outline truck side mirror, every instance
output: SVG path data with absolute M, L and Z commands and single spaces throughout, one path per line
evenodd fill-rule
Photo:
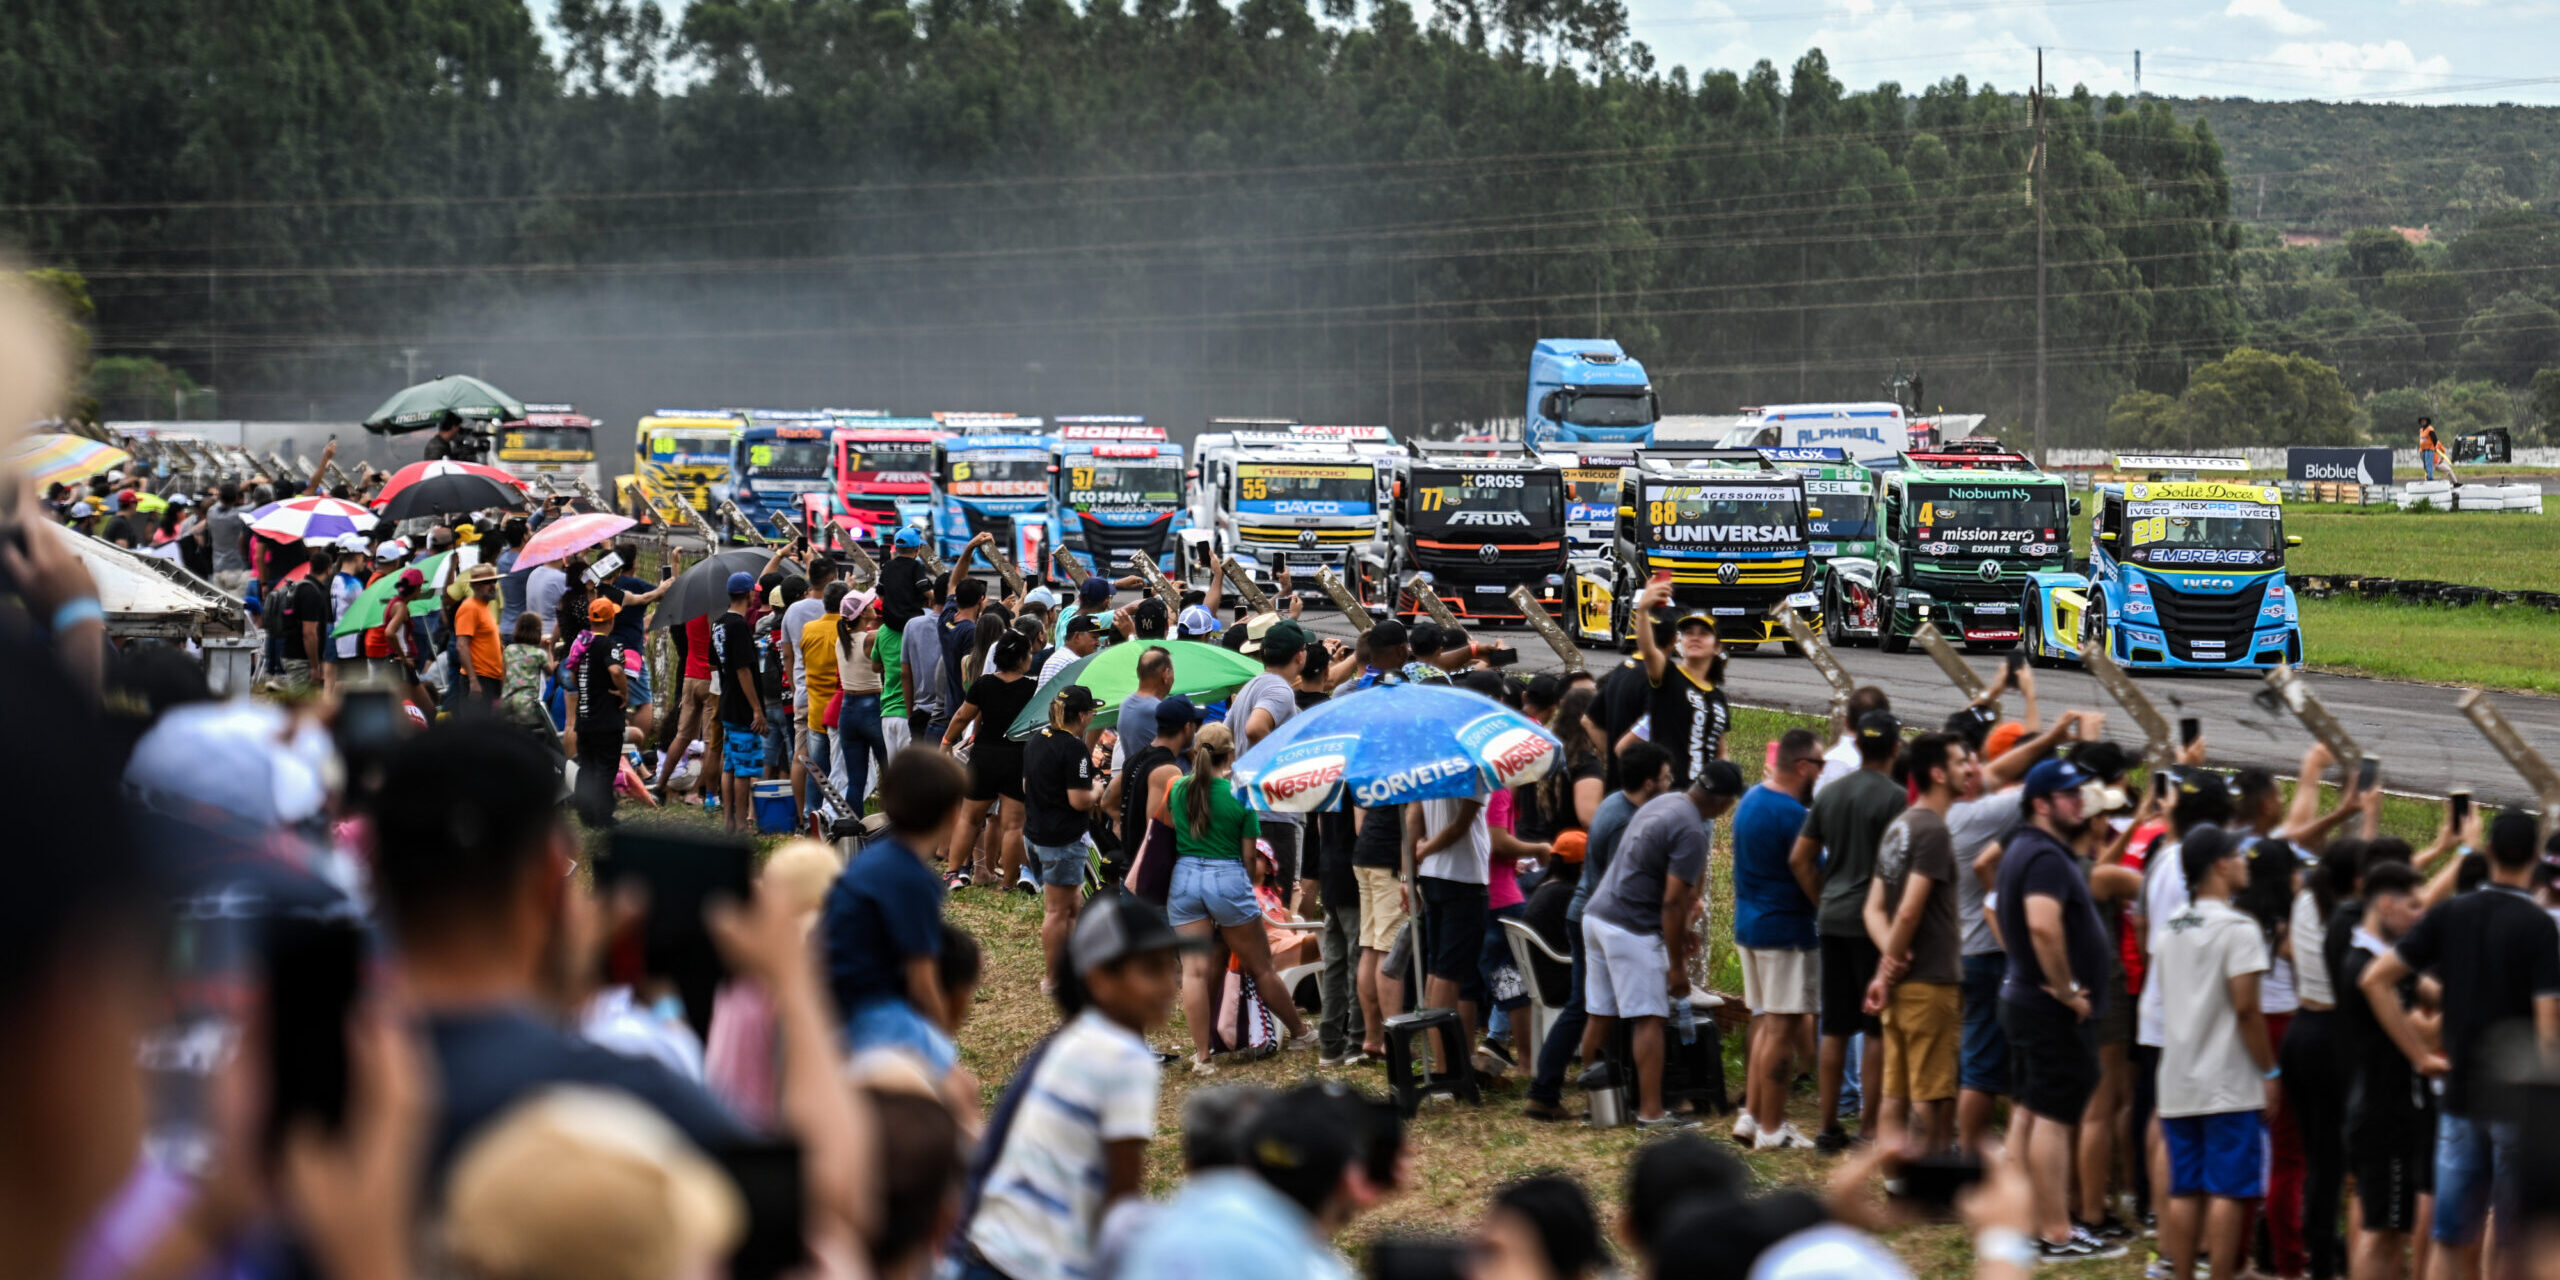
M 1401 480 L 1396 480 L 1393 484 L 1393 496 L 1396 500 L 1400 501 L 1404 495 L 1404 482 Z
M 2096 538 L 2098 541 L 2112 544 L 2117 541 L 2117 534 L 2112 531 L 2097 533 Z
M 1658 393 L 1648 391 L 1647 396 L 1648 420 L 1658 422 L 1662 416 L 1660 399 Z
M 1618 518 L 1632 520 L 1636 513 L 1633 506 L 1620 506 L 1617 510 Z
M 2287 547 L 2297 547 L 2301 545 L 2303 540 L 2301 536 L 2297 535 L 2285 535 L 2284 542 Z
M 1825 512 L 1819 508 L 1811 508 L 1806 513 L 1808 519 L 1821 519 L 1825 517 Z
M 2070 499 L 2069 506 L 2070 515 L 2076 516 L 2082 514 L 2083 508 L 2081 499 L 2075 497 Z
M 1548 392 L 1540 399 L 1539 406 L 1541 415 L 1550 419 L 1561 418 L 1562 392 Z

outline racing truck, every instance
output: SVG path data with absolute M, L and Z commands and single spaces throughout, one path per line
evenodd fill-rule
M 935 445 L 951 433 L 931 418 L 838 413 L 832 438 L 834 491 L 825 516 L 843 535 L 857 542 L 884 543 L 899 527 L 934 528 Z
M 500 424 L 497 430 L 495 465 L 529 484 L 547 476 L 562 488 L 574 488 L 581 482 L 592 488 L 600 484 L 594 445 L 594 419 L 578 413 L 569 404 L 527 404 L 524 419 Z
M 1613 340 L 1549 338 L 1538 340 L 1531 353 L 1524 433 L 1533 446 L 1592 443 L 1636 447 L 1653 444 L 1655 426 L 1662 417 L 1658 395 L 1651 389 L 1645 368 Z
M 683 529 L 689 521 L 673 495 L 680 494 L 707 518 L 716 499 L 730 495 L 734 450 L 743 425 L 732 411 L 660 408 L 635 424 L 635 473 L 617 477 L 615 499 L 624 514 L 644 523 Z
M 2041 472 L 2022 455 L 2002 451 L 1901 454 L 1901 466 L 1878 476 L 1873 559 L 1836 555 L 1822 577 L 1829 637 L 1835 644 L 1874 640 L 1888 653 L 1906 652 L 1922 620 L 1931 621 L 1949 640 L 1973 646 L 2004 647 L 2019 639 L 2018 595 L 2032 574 L 2067 563 L 2070 518 L 2077 506 L 2063 478 Z
M 836 450 L 832 438 L 837 417 L 830 411 L 746 410 L 736 450 L 734 501 L 742 513 L 768 538 L 784 535 L 778 516 L 803 517 L 805 496 L 829 494 L 833 487 L 830 477 Z
M 935 532 L 942 555 L 955 558 L 979 532 L 991 533 L 1029 581 L 1045 580 L 1053 535 L 1050 525 L 1051 441 L 1040 418 L 1004 414 L 935 413 L 937 424 L 961 432 L 936 443 L 934 475 Z
M 2303 661 L 2298 606 L 2284 570 L 2285 551 L 2301 541 L 2283 532 L 2281 491 L 2247 478 L 2247 462 L 2237 457 L 2128 455 L 2113 459 L 2118 471 L 2151 473 L 2152 479 L 2099 485 L 2086 575 L 2056 568 L 2032 574 L 2024 584 L 2025 648 L 2031 660 L 2045 663 L 2074 660 L 2098 647 L 2128 670 L 2206 670 L 2261 668 Z
M 1178 573 L 1176 559 L 1181 533 L 1189 524 L 1183 493 L 1184 461 L 1181 447 L 1170 442 L 1164 429 L 1137 415 L 1057 416 L 1053 511 L 1061 545 L 1081 554 L 1096 571 L 1114 575 L 1132 551 L 1147 556 L 1168 574 Z
M 1285 563 L 1293 570 L 1293 587 L 1310 602 L 1323 603 L 1324 595 L 1312 578 L 1316 568 L 1331 567 L 1364 602 L 1381 598 L 1380 509 L 1384 504 L 1381 464 L 1339 438 L 1293 430 L 1242 430 L 1204 434 L 1198 442 L 1198 475 L 1192 486 L 1192 524 L 1207 534 L 1213 555 L 1232 555 L 1258 585 L 1275 590 L 1275 570 Z
M 1624 652 L 1635 649 L 1631 603 L 1657 573 L 1670 576 L 1674 610 L 1702 610 L 1712 619 L 1719 637 L 1731 645 L 1783 641 L 1792 653 L 1798 649 L 1771 611 L 1783 602 L 1811 625 L 1819 626 L 1807 527 L 1808 509 L 1802 476 L 1777 467 L 1754 450 L 1648 450 L 1635 464 L 1622 468 L 1612 557 L 1599 567 L 1610 576 L 1595 581 L 1578 563 L 1572 576 L 1573 635 L 1583 642 L 1614 643 Z
M 1563 614 L 1567 549 L 1563 472 L 1557 464 L 1514 445 L 1412 441 L 1410 454 L 1393 481 L 1386 572 L 1389 580 L 1432 591 L 1458 618 L 1494 621 L 1525 620 L 1509 593 L 1513 585 L 1527 585 L 1553 617 Z M 1395 592 L 1395 612 L 1411 617 L 1420 611 Z
M 1579 560 L 1606 560 L 1613 547 L 1620 478 L 1624 468 L 1635 463 L 1637 455 L 1633 450 L 1576 450 L 1551 446 L 1540 450 L 1538 455 L 1560 469 L 1565 493 L 1565 524 L 1568 557 Z

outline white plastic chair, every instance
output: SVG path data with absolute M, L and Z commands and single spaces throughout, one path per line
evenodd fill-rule
M 1529 1058 L 1533 1058 L 1546 1042 L 1549 1031 L 1562 1014 L 1570 996 L 1551 1004 L 1537 977 L 1538 970 L 1533 960 L 1541 958 L 1569 968 L 1572 960 L 1548 946 L 1535 930 L 1522 920 L 1505 918 L 1500 921 L 1515 964 L 1521 974 L 1530 996 L 1525 1040 L 1515 1036 L 1514 1043 Z M 1515 1015 L 1514 1024 L 1517 1029 L 1522 1020 Z

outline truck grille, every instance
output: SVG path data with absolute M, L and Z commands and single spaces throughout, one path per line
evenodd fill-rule
M 1979 575 L 1978 560 L 1965 560 L 1963 568 L 1941 567 L 1925 563 L 1918 565 L 1915 585 L 1941 600 L 1972 603 L 2015 602 L 2022 597 L 2025 581 L 2036 567 L 2028 562 L 2003 562 L 1999 578 L 1986 580 Z
M 1169 550 L 1172 521 L 1169 514 L 1142 526 L 1118 526 L 1104 525 L 1088 519 L 1079 521 L 1082 549 L 1096 560 L 1096 570 L 1118 565 L 1128 553 L 1135 552 L 1151 559 L 1160 557 Z
M 2263 577 L 2230 594 L 2208 594 L 2178 591 L 2155 579 L 2150 583 L 2149 593 L 2174 657 L 2181 660 L 2235 660 L 2246 657 L 2267 585 Z M 2220 648 L 2205 648 L 2199 655 L 2195 641 L 2221 641 Z
M 1418 539 L 1412 544 L 1414 564 L 1437 575 L 1466 580 L 1525 581 L 1534 588 L 1541 583 L 1522 575 L 1533 575 L 1537 579 L 1562 570 L 1563 550 L 1560 540 L 1504 546 L 1498 544 L 1438 542 Z M 1485 560 L 1480 549 L 1486 545 L 1495 545 L 1494 559 Z
M 1238 539 L 1250 543 L 1263 543 L 1295 548 L 1304 529 L 1290 527 L 1273 527 L 1239 526 Z M 1366 542 L 1375 536 L 1375 530 L 1357 528 L 1314 529 L 1317 544 L 1324 546 L 1337 546 Z
M 1667 570 L 1672 573 L 1675 586 L 1733 587 L 1792 587 L 1805 581 L 1805 560 L 1801 557 L 1782 560 L 1742 561 L 1738 577 L 1729 585 L 1718 574 L 1717 562 L 1649 556 L 1648 563 L 1653 570 Z

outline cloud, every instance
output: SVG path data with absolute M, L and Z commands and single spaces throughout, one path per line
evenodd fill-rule
M 2307 35 L 2324 29 L 2325 24 L 2317 19 L 2288 10 L 2283 0 L 2231 0 L 2224 12 L 2224 17 L 2256 21 L 2279 35 Z
M 2451 72 L 2450 60 L 2440 54 L 2420 59 L 2405 42 L 2396 39 L 2377 43 L 2337 41 L 2280 44 L 2265 61 L 2271 65 L 2292 68 L 2301 73 L 2304 89 L 2315 96 L 2354 96 L 2363 94 L 2425 89 L 2444 84 Z

